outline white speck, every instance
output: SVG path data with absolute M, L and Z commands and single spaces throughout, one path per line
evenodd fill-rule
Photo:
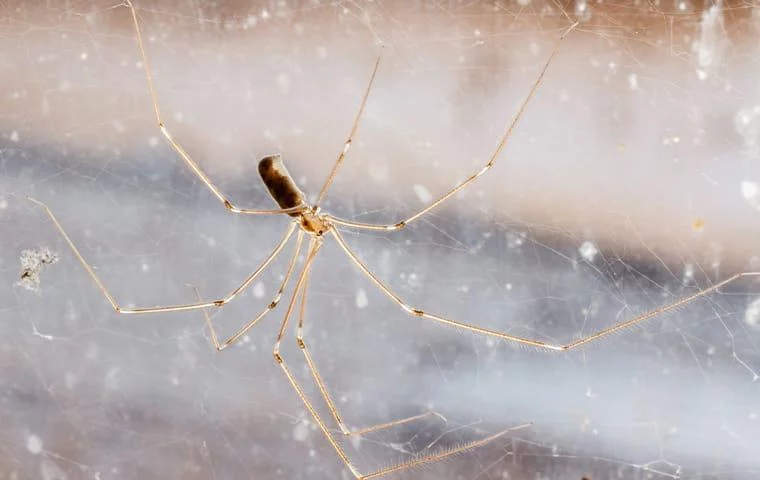
M 6 198 L 2 197 L 0 197 L 0 210 L 5 210 L 8 206 L 8 202 Z
M 701 69 L 697 69 L 696 74 L 697 72 L 697 77 L 698 79 L 703 81 L 707 79 L 708 78 L 708 74 L 705 70 Z
M 148 263 L 144 262 L 141 264 L 141 268 L 142 272 L 148 272 L 150 269 L 150 267 Z
M 510 283 L 509 283 L 505 284 L 505 286 L 506 290 L 510 291 L 511 289 L 512 291 L 513 285 Z
M 741 191 L 743 196 L 749 205 L 757 209 L 760 209 L 760 185 L 756 182 L 746 181 L 741 182 Z
M 706 353 L 710 356 L 714 355 L 716 352 L 716 347 L 712 345 L 708 346 Z
M 682 282 L 683 284 L 687 284 L 694 278 L 694 274 L 695 270 L 694 264 L 690 263 L 686 263 L 684 267 L 683 277 Z
M 357 290 L 355 302 L 356 300 L 356 306 L 359 308 L 365 308 L 368 304 L 368 300 L 367 295 L 364 289 L 361 288 Z
M 638 81 L 637 74 L 635 73 L 630 73 L 628 76 L 628 84 L 630 89 L 633 90 L 637 90 L 638 88 Z
M 430 192 L 423 186 L 419 184 L 415 184 L 413 187 L 414 192 L 421 203 L 428 203 L 432 200 L 432 196 Z
M 745 312 L 745 323 L 751 327 L 756 328 L 760 328 L 760 297 L 751 302 L 748 306 Z
M 269 19 L 271 15 L 270 14 L 267 9 L 263 9 L 261 13 L 261 17 L 264 21 L 265 20 Z
M 148 140 L 148 145 L 155 148 L 159 143 L 159 141 L 157 137 L 155 136 L 151 136 Z
M 42 440 L 36 435 L 32 434 L 27 437 L 26 445 L 29 452 L 36 455 L 42 452 Z
M 518 5 L 523 7 L 529 5 L 531 0 L 517 0 Z
M 284 73 L 277 74 L 277 83 L 279 90 L 282 94 L 288 94 L 290 87 L 290 79 L 288 75 Z
M 265 294 L 265 287 L 263 283 L 264 282 L 259 282 L 253 287 L 252 292 L 254 297 L 257 298 L 263 298 Z
M 588 262 L 593 262 L 595 257 L 598 253 L 598 249 L 594 242 L 590 241 L 584 241 L 579 248 L 579 252 L 584 259 Z
M 421 286 L 421 281 L 419 275 L 415 273 L 410 273 L 407 278 L 407 281 L 409 285 L 413 287 L 417 287 Z
M 10 140 L 11 141 L 15 143 L 19 141 L 19 133 L 17 130 L 13 130 L 11 133 L 9 138 Z
M 80 59 L 80 60 L 84 61 L 87 60 L 88 56 L 87 52 L 82 52 L 79 57 Z
M 305 422 L 301 421 L 294 427 L 293 432 L 293 437 L 296 441 L 303 442 L 308 438 L 309 434 L 309 428 Z

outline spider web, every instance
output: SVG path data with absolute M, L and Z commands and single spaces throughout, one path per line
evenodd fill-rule
M 396 234 L 344 233 L 349 244 L 378 276 L 413 307 L 548 342 L 565 343 L 714 284 L 735 273 L 759 270 L 760 206 L 757 4 L 750 2 L 405 2 L 311 2 L 141 2 L 137 5 L 162 107 L 169 128 L 231 199 L 244 206 L 271 206 L 255 172 L 258 158 L 279 151 L 304 192 L 316 194 L 344 140 L 382 42 L 383 60 L 352 150 L 325 204 L 325 210 L 356 221 L 393 222 L 411 214 L 483 166 L 572 17 L 582 22 L 560 47 L 554 62 L 493 170 L 441 208 Z M 228 214 L 165 143 L 156 129 L 128 10 L 112 1 L 54 5 L 14 2 L 0 4 L 0 65 L 3 70 L 0 165 L 1 372 L 0 474 L 10 478 L 333 478 L 350 478 L 270 356 L 285 304 L 229 350 L 218 354 L 211 348 L 201 312 L 125 317 L 115 315 L 42 212 L 23 198 L 30 194 L 50 205 L 121 304 L 142 306 L 193 301 L 192 284 L 208 299 L 226 295 L 265 258 L 285 230 L 284 218 L 241 218 Z M 757 473 L 760 307 L 756 281 L 740 280 L 679 310 L 570 353 L 554 354 L 484 338 L 407 316 L 358 272 L 333 242 L 327 242 L 313 268 L 304 334 L 348 425 L 361 427 L 435 409 L 448 420 L 428 419 L 348 443 L 348 452 L 364 471 L 476 439 L 511 426 L 534 423 L 489 445 L 403 474 L 400 478 L 753 478 Z M 287 266 L 290 245 L 250 289 L 212 317 L 227 336 L 269 303 Z M 60 258 L 35 276 L 35 293 L 18 287 L 22 251 L 47 248 Z M 319 399 L 291 333 L 283 353 L 313 400 Z

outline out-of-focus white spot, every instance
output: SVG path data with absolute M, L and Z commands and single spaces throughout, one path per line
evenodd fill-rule
M 682 282 L 685 285 L 689 283 L 693 278 L 695 269 L 694 264 L 690 263 L 686 263 L 684 267 Z
M 328 49 L 324 46 L 318 46 L 317 49 L 317 54 L 318 58 L 322 59 L 326 58 L 328 54 Z
M 628 76 L 628 81 L 629 89 L 633 90 L 637 90 L 638 88 L 638 78 L 636 73 L 630 73 Z
M 157 137 L 155 136 L 151 136 L 148 140 L 148 145 L 151 147 L 156 147 L 159 143 L 159 141 Z
M 700 37 L 697 44 L 697 49 L 698 63 L 701 70 L 705 71 L 705 74 L 718 64 L 726 41 L 723 37 L 724 32 L 723 9 L 718 3 L 705 10 L 702 16 Z
M 87 60 L 88 56 L 88 53 L 86 52 L 82 52 L 79 57 L 80 59 L 80 60 L 84 61 Z
M 531 0 L 517 0 L 517 4 L 520 6 L 528 6 L 531 2 Z
M 307 424 L 303 421 L 299 421 L 297 425 L 293 428 L 293 437 L 296 441 L 303 442 L 308 438 L 309 434 L 309 429 Z
M 594 242 L 588 240 L 583 242 L 579 248 L 579 252 L 586 262 L 592 263 L 595 257 L 598 253 L 598 249 Z
M 31 434 L 27 436 L 26 446 L 29 452 L 36 455 L 42 452 L 42 441 L 37 435 Z
M 526 232 L 507 232 L 507 242 L 508 248 L 517 248 L 523 245 L 526 236 Z
M 265 287 L 263 283 L 264 282 L 259 282 L 254 285 L 254 286 L 252 290 L 253 296 L 256 298 L 263 298 L 265 294 Z
M 756 154 L 758 150 L 758 138 L 760 131 L 760 105 L 740 108 L 734 116 L 734 124 L 737 131 L 744 141 L 744 145 L 748 149 L 750 153 Z
M 760 209 L 760 186 L 757 182 L 747 181 L 743 181 L 741 184 L 741 192 L 747 203 L 754 208 Z
M 696 74 L 697 74 L 697 78 L 702 81 L 706 80 L 708 77 L 708 72 L 702 69 L 697 69 Z
M 509 283 L 505 284 L 505 286 L 506 290 L 510 291 L 511 289 L 512 291 L 513 285 L 510 283 Z
M 748 306 L 745 312 L 745 323 L 751 327 L 760 329 L 760 297 L 751 302 Z
M 141 269 L 143 272 L 147 272 L 150 270 L 150 266 L 147 262 L 143 262 L 141 265 Z
M 256 25 L 258 21 L 257 17 L 254 15 L 250 15 L 246 18 L 245 23 L 245 27 L 252 27 Z
M 432 198 L 432 194 L 423 186 L 419 184 L 415 184 L 413 187 L 414 192 L 421 203 L 427 203 L 431 202 Z
M 285 94 L 289 94 L 290 84 L 290 79 L 288 75 L 284 73 L 277 74 L 277 83 L 280 93 Z
M 708 356 L 711 356 L 715 354 L 716 352 L 716 347 L 712 345 L 708 346 L 708 347 L 706 352 Z
M 358 308 L 365 308 L 368 304 L 368 298 L 366 293 L 364 289 L 361 288 L 357 290 L 355 301 Z
M 15 143 L 19 141 L 19 137 L 20 137 L 19 133 L 17 130 L 13 130 L 10 135 L 9 137 L 10 141 L 14 142 Z
M 261 18 L 264 20 L 266 20 L 270 18 L 271 16 L 267 9 L 263 9 L 261 13 Z

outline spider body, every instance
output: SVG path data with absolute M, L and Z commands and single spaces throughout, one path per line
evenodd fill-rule
M 542 80 L 563 38 L 579 24 L 574 23 L 562 34 L 487 162 L 477 171 L 409 217 L 387 224 L 376 224 L 344 219 L 321 212 L 319 207 L 343 162 L 350 147 L 380 63 L 378 57 L 350 132 L 342 150 L 314 202 L 309 203 L 278 155 L 265 156 L 257 166 L 262 180 L 279 209 L 242 208 L 232 203 L 219 189 L 171 134 L 162 119 L 136 12 L 131 0 L 124 0 L 124 4 L 130 9 L 157 125 L 166 140 L 189 168 L 227 210 L 234 214 L 253 215 L 288 215 L 292 219 L 283 237 L 261 264 L 234 289 L 222 298 L 204 301 L 195 287 L 196 302 L 147 307 L 124 308 L 120 305 L 93 268 L 85 259 L 49 207 L 38 200 L 29 199 L 45 211 L 73 253 L 115 311 L 120 314 L 145 314 L 199 310 L 203 312 L 212 341 L 217 350 L 223 350 L 235 342 L 277 306 L 287 289 L 289 298 L 273 350 L 274 358 L 324 436 L 355 478 L 363 480 L 373 479 L 456 455 L 492 441 L 529 424 L 509 428 L 475 441 L 440 452 L 420 455 L 401 463 L 362 474 L 344 450 L 343 444 L 328 425 L 280 353 L 280 343 L 286 334 L 289 320 L 295 311 L 298 318 L 295 339 L 323 401 L 343 436 L 362 435 L 433 416 L 446 420 L 439 414 L 433 411 L 356 430 L 349 429 L 318 370 L 308 348 L 304 327 L 310 272 L 314 259 L 327 237 L 331 237 L 353 263 L 379 291 L 410 316 L 429 320 L 477 334 L 546 350 L 563 351 L 571 350 L 638 324 L 652 317 L 674 310 L 740 278 L 760 276 L 760 272 L 738 273 L 701 290 L 627 320 L 562 344 L 556 344 L 519 336 L 431 313 L 408 304 L 368 268 L 343 238 L 341 230 L 348 228 L 368 231 L 389 232 L 400 230 L 450 199 L 485 173 L 492 167 Z M 207 310 L 222 307 L 248 288 L 279 254 L 295 235 L 295 246 L 282 281 L 269 305 L 225 341 L 220 341 Z M 305 257 L 296 274 L 299 256 L 305 249 Z M 311 238 L 305 248 L 303 240 L 307 235 Z
M 306 203 L 303 192 L 299 189 L 292 177 L 283 163 L 279 154 L 264 157 L 259 163 L 258 168 L 259 174 L 272 197 L 281 209 L 289 209 L 301 206 L 306 207 Z M 302 216 L 302 211 L 296 210 L 287 214 L 295 218 Z
M 298 187 L 282 161 L 280 155 L 276 154 L 265 157 L 259 162 L 259 173 L 270 195 L 282 209 L 302 208 L 288 213 L 288 215 L 297 219 L 298 223 L 304 232 L 314 237 L 321 237 L 333 227 L 327 215 L 320 213 L 320 208 L 315 205 L 309 205 L 306 201 L 303 193 Z

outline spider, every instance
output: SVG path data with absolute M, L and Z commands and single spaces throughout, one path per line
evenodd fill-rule
M 760 272 L 744 272 L 729 277 L 709 287 L 665 305 L 566 344 L 552 344 L 470 324 L 463 321 L 447 318 L 410 306 L 371 271 L 346 243 L 341 233 L 343 228 L 391 232 L 398 231 L 435 209 L 474 182 L 492 168 L 542 81 L 562 41 L 579 23 L 574 23 L 562 33 L 527 94 L 502 135 L 488 161 L 476 172 L 411 216 L 391 224 L 372 224 L 347 220 L 323 212 L 320 206 L 349 152 L 380 64 L 381 54 L 377 58 L 346 141 L 313 203 L 309 203 L 291 176 L 279 155 L 269 155 L 259 162 L 257 171 L 278 209 L 243 208 L 233 203 L 222 193 L 191 156 L 171 134 L 162 117 L 135 7 L 130 0 L 121 4 L 129 8 L 158 127 L 172 148 L 218 200 L 233 214 L 248 215 L 286 215 L 293 218 L 284 235 L 260 265 L 234 289 L 223 298 L 204 302 L 195 288 L 196 303 L 136 308 L 121 307 L 69 236 L 50 208 L 38 199 L 29 199 L 44 210 L 73 253 L 115 311 L 120 314 L 138 314 L 202 310 L 214 347 L 220 352 L 238 340 L 278 305 L 293 278 L 295 282 L 273 349 L 274 358 L 298 396 L 327 440 L 350 472 L 358 479 L 371 479 L 443 459 L 485 444 L 530 424 L 519 425 L 440 453 L 433 453 L 363 474 L 347 455 L 341 443 L 318 412 L 280 353 L 280 346 L 299 299 L 300 305 L 295 338 L 321 396 L 343 436 L 361 435 L 418 420 L 430 416 L 442 417 L 437 412 L 429 412 L 356 430 L 347 428 L 309 351 L 303 332 L 305 306 L 312 263 L 326 239 L 335 241 L 356 267 L 384 294 L 409 315 L 511 342 L 554 351 L 568 351 L 638 324 L 657 315 L 673 310 L 717 290 L 721 287 L 742 277 L 759 276 Z M 223 306 L 234 299 L 256 279 L 282 251 L 295 234 L 295 244 L 284 277 L 271 301 L 262 311 L 226 340 L 220 341 L 207 310 Z M 306 237 L 305 258 L 298 273 L 294 275 Z

